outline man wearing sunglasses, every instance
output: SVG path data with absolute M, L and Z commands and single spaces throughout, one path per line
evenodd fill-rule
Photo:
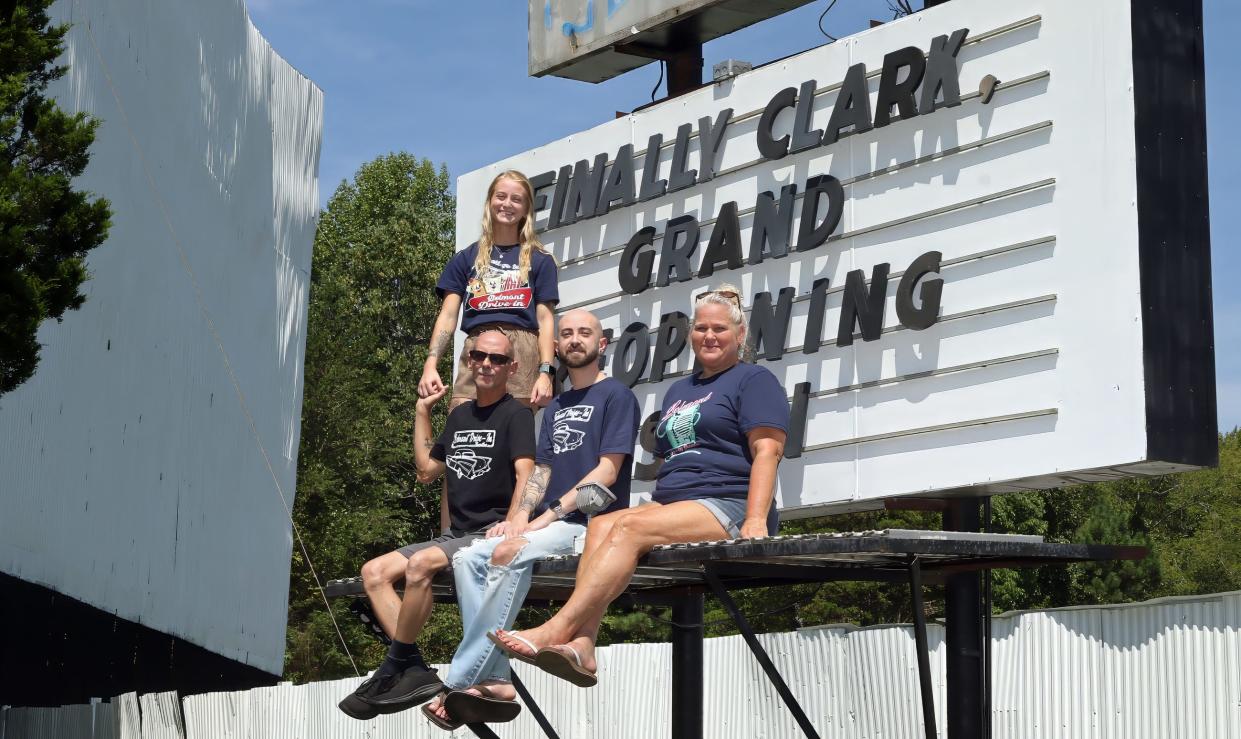
M 427 701 L 441 688 L 440 680 L 424 661 L 415 642 L 427 621 L 432 605 L 431 582 L 450 562 L 455 553 L 519 514 L 522 495 L 534 467 L 535 443 L 533 412 L 506 392 L 508 380 L 517 367 L 510 341 L 500 330 L 480 333 L 466 360 L 477 392 L 476 397 L 452 410 L 437 441 L 432 441 L 431 410 L 447 391 L 444 387 L 416 403 L 414 434 L 414 454 L 419 482 L 429 483 L 443 476 L 440 511 L 440 537 L 405 547 L 365 563 L 361 575 L 377 621 L 392 641 L 387 658 L 372 677 L 339 703 L 340 710 L 362 721 Z M 399 598 L 394 587 L 404 579 L 404 596 Z
M 510 721 L 520 713 L 506 658 L 487 637 L 488 632 L 511 626 L 530 588 L 534 564 L 544 557 L 572 553 L 575 538 L 586 533 L 587 518 L 579 507 L 598 515 L 629 506 L 632 460 L 640 419 L 640 407 L 631 389 L 600 371 L 600 356 L 608 344 L 597 317 L 585 310 L 571 310 L 560 317 L 556 338 L 556 353 L 567 370 L 571 388 L 566 388 L 544 409 L 535 467 L 517 503 L 519 511 L 493 529 L 486 538 L 453 555 L 453 571 L 463 615 L 463 637 L 444 682 L 446 695 L 423 708 L 423 713 L 435 725 L 448 731 L 464 723 Z M 592 492 L 607 489 L 616 497 L 609 503 L 605 494 L 593 499 Z

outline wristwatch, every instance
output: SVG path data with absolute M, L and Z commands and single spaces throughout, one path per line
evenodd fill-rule
M 568 514 L 563 508 L 560 501 L 556 499 L 549 507 L 558 520 L 563 520 Z
M 544 362 L 539 365 L 538 370 L 539 374 L 545 374 L 554 375 L 555 371 L 552 365 L 548 362 Z

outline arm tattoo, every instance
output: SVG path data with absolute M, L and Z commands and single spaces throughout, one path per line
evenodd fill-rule
M 438 357 L 442 356 L 444 351 L 447 347 L 451 340 L 451 332 L 441 330 L 434 338 L 430 349 L 429 356 Z
M 429 450 L 433 449 L 436 443 L 432 439 L 428 438 L 428 439 L 424 440 L 424 446 Z
M 551 471 L 550 466 L 543 464 L 536 466 L 526 483 L 519 506 L 520 510 L 525 510 L 528 514 L 533 512 L 543 499 L 549 482 Z

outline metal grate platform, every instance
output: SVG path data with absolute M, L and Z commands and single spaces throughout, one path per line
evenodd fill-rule
M 1027 567 L 1094 560 L 1139 559 L 1147 555 L 1143 547 L 1048 543 L 1039 536 L 891 529 L 846 533 L 813 534 L 679 544 L 658 547 L 643 558 L 626 593 L 637 601 L 669 591 L 706 590 L 705 568 L 707 564 L 727 589 L 838 580 L 907 581 L 911 560 L 918 559 L 925 584 L 940 584 L 945 576 L 987 569 Z M 571 594 L 579 556 L 567 555 L 544 559 L 535 565 L 534 581 L 528 601 L 563 601 Z M 364 594 L 360 577 L 330 581 L 325 588 L 327 597 L 356 597 Z M 432 586 L 437 600 L 454 601 L 451 572 L 443 572 Z

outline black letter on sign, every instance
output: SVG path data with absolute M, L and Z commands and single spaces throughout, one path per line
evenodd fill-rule
M 789 153 L 795 153 L 819 146 L 823 132 L 818 129 L 811 129 L 816 83 L 812 78 L 802 83 L 797 100 L 792 136 L 789 148 Z
M 919 292 L 920 308 L 915 307 L 913 298 L 914 288 L 924 276 L 930 273 L 938 273 L 942 254 L 936 250 L 919 256 L 910 266 L 903 275 L 896 294 L 896 307 L 898 318 L 901 324 L 910 329 L 921 330 L 928 328 L 937 322 L 941 303 L 943 279 L 938 277 L 924 281 Z
M 807 180 L 807 190 L 803 199 L 797 247 L 798 252 L 809 251 L 823 244 L 839 225 L 843 212 L 844 194 L 843 187 L 838 179 L 830 175 L 820 175 Z M 820 199 L 825 194 L 828 199 L 828 210 L 824 219 L 816 228 L 814 224 Z
M 770 246 L 769 252 L 772 258 L 782 258 L 787 256 L 789 245 L 794 200 L 797 188 L 796 184 L 782 186 L 778 207 L 771 191 L 760 193 L 757 197 L 751 233 L 750 249 L 747 263 L 753 265 L 760 264 L 764 258 L 765 244 Z
M 922 51 L 915 47 L 906 47 L 885 55 L 875 113 L 874 127 L 879 128 L 889 125 L 892 105 L 898 106 L 899 112 L 898 118 L 902 120 L 918 116 L 918 111 L 915 99 L 915 91 L 922 80 L 925 71 L 926 61 Z M 902 68 L 908 69 L 908 73 L 904 80 L 898 83 L 898 76 Z
M 597 217 L 609 212 L 614 202 L 619 201 L 619 207 L 625 207 L 633 204 L 636 198 L 635 189 L 635 175 L 633 159 L 633 144 L 625 144 L 618 150 L 616 159 L 605 180 L 595 213 Z
M 661 411 L 657 410 L 648 416 L 643 422 L 640 428 L 639 442 L 643 450 L 653 455 L 652 463 L 648 464 L 640 462 L 636 463 L 633 475 L 633 479 L 641 481 L 648 481 L 655 480 L 663 459 L 655 453 L 657 448 L 656 428 L 661 419 Z
M 932 41 L 923 85 L 919 110 L 924 115 L 943 107 L 953 107 L 960 104 L 959 70 L 956 61 L 957 55 L 968 33 L 968 29 L 960 29 L 952 33 L 952 37 L 938 36 Z M 941 88 L 943 93 L 943 102 L 936 103 L 936 99 Z
M 648 325 L 638 322 L 634 322 L 629 325 L 622 334 L 617 343 L 617 347 L 613 355 L 613 377 L 624 383 L 631 388 L 639 382 L 648 362 L 650 347 Z M 631 364 L 625 364 L 631 348 L 634 348 L 634 358 Z
M 837 339 L 838 346 L 850 346 L 853 342 L 853 329 L 855 321 L 860 324 L 863 341 L 877 340 L 882 334 L 889 266 L 886 262 L 873 268 L 870 287 L 868 291 L 864 273 L 859 269 L 851 271 L 847 275 Z
M 739 222 L 737 212 L 737 203 L 733 201 L 724 204 L 718 213 L 706 251 L 698 273 L 698 277 L 708 277 L 712 275 L 716 265 L 722 261 L 726 263 L 728 269 L 738 269 L 743 266 L 742 248 Z
M 826 304 L 827 291 L 829 286 L 829 278 L 818 278 L 813 284 L 809 309 L 803 344 L 803 353 L 808 354 L 816 353 L 820 348 L 822 341 L 822 333 Z
M 656 133 L 649 138 L 646 152 L 644 157 L 643 170 L 639 196 L 639 201 L 644 202 L 663 195 L 666 191 L 667 180 L 658 177 L 659 167 L 660 151 L 662 144 L 662 134 Z
M 731 107 L 719 112 L 713 125 L 710 117 L 701 117 L 699 123 L 700 163 L 698 182 L 703 183 L 711 180 L 715 176 L 718 153 L 724 139 L 725 130 L 733 111 Z
M 788 153 L 789 139 L 787 135 L 778 139 L 773 139 L 773 131 L 774 121 L 782 109 L 793 106 L 798 91 L 794 88 L 788 87 L 778 92 L 767 105 L 760 119 L 757 129 L 757 143 L 760 154 L 765 158 L 771 160 L 777 160 L 782 158 Z
M 793 459 L 801 456 L 804 448 L 810 386 L 809 381 L 796 384 L 793 396 L 789 431 L 786 440 L 783 457 L 787 459 Z
M 761 356 L 770 361 L 775 361 L 782 357 L 791 315 L 792 303 L 796 292 L 794 287 L 785 287 L 780 290 L 776 309 L 772 308 L 771 293 L 765 292 L 756 294 L 753 301 L 749 325 L 748 343 L 756 356 Z M 761 355 L 759 351 L 760 344 L 762 348 Z
M 649 287 L 654 257 L 654 251 L 640 251 L 642 247 L 652 245 L 656 231 L 653 226 L 646 226 L 632 236 L 624 249 L 620 262 L 618 281 L 623 291 L 630 294 L 638 294 Z
M 692 186 L 696 182 L 697 169 L 687 169 L 689 148 L 689 140 L 692 129 L 691 124 L 687 123 L 681 125 L 678 129 L 674 147 L 671 172 L 668 182 L 668 192 L 672 192 Z
M 540 194 L 540 191 L 545 189 L 553 184 L 555 180 L 555 171 L 549 171 L 534 176 L 530 178 L 531 187 L 534 194 L 534 201 L 531 207 L 531 215 L 540 212 L 546 208 L 547 202 L 547 197 L 545 193 Z
M 667 286 L 671 280 L 673 271 L 677 272 L 675 280 L 679 282 L 689 281 L 694 274 L 690 266 L 690 258 L 698 246 L 699 234 L 699 224 L 694 216 L 687 214 L 668 220 L 662 244 L 659 271 L 656 286 L 661 287 Z M 677 242 L 681 235 L 685 237 L 683 246 L 677 248 Z
M 564 164 L 560 169 L 556 180 L 551 209 L 548 217 L 547 230 L 558 228 L 562 223 L 562 217 L 569 184 L 571 179 L 572 167 Z
M 649 382 L 662 382 L 667 364 L 678 356 L 684 348 L 689 334 L 689 319 L 683 312 L 676 311 L 662 315 L 661 323 L 658 331 Z
M 853 126 L 855 134 L 872 130 L 871 114 L 865 64 L 858 63 L 849 68 L 836 99 L 831 116 L 823 135 L 823 145 L 829 145 L 837 142 L 843 129 Z
M 603 182 L 608 153 L 600 153 L 595 157 L 593 168 L 587 160 L 579 160 L 576 165 L 572 179 L 568 197 L 566 211 L 563 221 L 565 225 L 594 216 L 596 209 L 599 195 Z

